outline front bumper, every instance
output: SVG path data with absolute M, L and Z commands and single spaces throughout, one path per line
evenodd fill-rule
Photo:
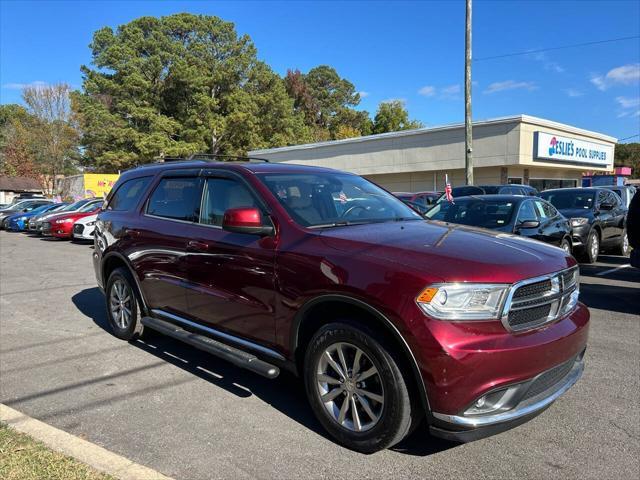
M 72 234 L 73 223 L 69 222 L 67 223 L 58 224 L 52 223 L 51 226 L 50 235 L 59 238 L 71 238 Z
M 430 426 L 431 434 L 451 441 L 468 442 L 508 430 L 524 423 L 541 413 L 576 383 L 582 375 L 584 368 L 584 349 L 578 356 L 570 359 L 570 361 L 543 372 L 528 381 L 506 387 L 509 391 L 513 391 L 511 408 L 506 408 L 493 413 L 481 415 L 454 415 L 432 412 L 433 419 Z M 558 375 L 558 370 L 563 375 Z
M 592 225 L 586 224 L 577 227 L 573 227 L 571 234 L 572 244 L 572 248 L 577 249 L 582 249 L 586 248 L 586 246 L 590 230 Z

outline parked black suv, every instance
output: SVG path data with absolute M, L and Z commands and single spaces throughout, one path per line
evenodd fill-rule
M 620 198 L 613 192 L 605 188 L 574 188 L 570 189 L 555 189 L 542 192 L 540 196 L 551 203 L 555 207 L 566 217 L 571 220 L 573 251 L 577 258 L 587 263 L 594 263 L 602 249 L 611 249 L 616 253 L 622 255 L 628 255 L 630 249 L 626 229 L 626 221 L 627 209 L 623 206 Z

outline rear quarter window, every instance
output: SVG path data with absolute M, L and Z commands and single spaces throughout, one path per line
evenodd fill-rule
M 116 191 L 111 197 L 107 206 L 107 210 L 120 211 L 128 211 L 133 209 L 137 204 L 141 196 L 144 192 L 152 177 L 141 177 L 129 180 L 120 185 Z
M 198 178 L 194 177 L 182 177 L 178 178 L 162 178 L 148 200 L 146 212 L 147 214 L 168 219 L 179 220 L 192 222 L 196 220 L 196 202 L 200 197 L 200 183 Z

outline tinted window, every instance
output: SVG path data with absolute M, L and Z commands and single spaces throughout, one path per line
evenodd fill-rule
M 100 207 L 102 202 L 100 201 L 93 201 L 95 202 L 90 202 L 81 207 L 78 211 L 82 213 L 90 212 Z
M 553 191 L 549 192 L 543 192 L 540 196 L 549 202 L 556 208 L 560 210 L 567 209 L 592 209 L 594 204 L 595 194 L 591 191 L 582 192 L 578 191 Z
M 152 177 L 143 177 L 126 181 L 121 185 L 110 199 L 107 209 L 117 211 L 125 211 L 132 210 L 135 206 L 144 190 Z
M 615 207 L 619 207 L 621 204 L 622 203 L 619 196 L 616 194 L 612 192 L 608 194 L 608 196 L 607 201 L 614 205 Z
M 199 199 L 199 180 L 196 178 L 185 177 L 183 178 L 163 178 L 158 185 L 149 199 L 147 206 L 147 213 L 156 216 L 179 220 L 190 221 L 195 221 L 195 207 L 197 199 Z
M 605 202 L 606 204 L 608 196 L 606 191 L 600 190 L 598 193 L 598 198 L 597 202 L 599 206 L 600 205 Z
M 368 181 L 359 176 L 339 173 L 314 173 L 312 174 L 264 174 L 260 178 L 296 222 L 304 226 L 330 226 L 360 223 L 371 223 L 405 219 L 421 220 L 420 215 L 397 198 Z
M 527 201 L 522 203 L 517 219 L 517 223 L 530 220 L 538 220 L 538 217 L 532 201 Z
M 468 199 L 470 200 L 458 200 L 454 203 L 442 202 L 436 205 L 426 213 L 426 217 L 435 220 L 439 220 L 448 222 L 487 228 L 496 228 L 509 224 L 514 210 L 514 203 L 509 201 L 500 201 Z
M 257 203 L 247 187 L 236 180 L 224 178 L 208 178 L 205 183 L 205 190 L 200 211 L 200 217 L 199 222 L 204 224 L 221 226 L 225 211 L 231 208 L 252 207 L 258 207 Z

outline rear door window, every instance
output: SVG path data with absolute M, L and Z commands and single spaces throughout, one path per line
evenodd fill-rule
M 118 189 L 112 197 L 107 207 L 108 210 L 121 211 L 128 211 L 133 209 L 137 203 L 149 182 L 152 177 L 142 177 L 129 180 L 123 183 Z
M 162 178 L 148 200 L 146 213 L 153 216 L 176 220 L 192 222 L 196 220 L 196 206 L 200 199 L 200 180 L 196 177 L 180 177 L 176 178 Z

